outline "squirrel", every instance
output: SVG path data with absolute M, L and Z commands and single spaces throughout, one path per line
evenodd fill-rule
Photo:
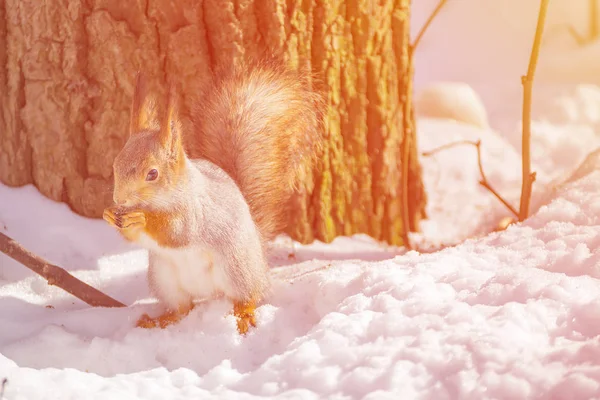
M 146 75 L 137 72 L 131 109 L 129 137 L 113 163 L 114 187 L 113 196 L 114 204 L 104 210 L 103 218 L 118 230 L 124 238 L 149 249 L 148 281 L 151 290 L 165 311 L 155 318 L 143 313 L 135 325 L 142 328 L 164 327 L 179 322 L 194 308 L 194 301 L 220 294 L 232 302 L 239 333 L 245 335 L 251 326 L 256 326 L 255 309 L 270 287 L 269 269 L 266 256 L 266 243 L 285 230 L 286 206 L 295 190 L 299 189 L 314 165 L 323 141 L 323 118 L 324 100 L 320 92 L 312 88 L 309 76 L 276 63 L 264 61 L 237 66 L 215 74 L 190 108 L 190 124 L 184 124 L 174 84 L 170 87 L 166 112 L 160 112 L 156 96 L 149 93 Z

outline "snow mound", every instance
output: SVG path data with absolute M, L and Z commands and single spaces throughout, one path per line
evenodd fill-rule
M 578 84 L 573 86 L 569 85 L 572 89 L 563 94 L 555 97 L 555 107 L 545 107 L 549 112 L 547 118 L 554 122 L 565 121 L 569 123 L 582 124 L 588 124 L 600 128 L 600 86 L 593 84 Z
M 489 128 L 488 120 L 485 108 L 481 99 L 472 87 L 465 83 L 459 82 L 437 82 L 426 86 L 418 92 L 415 98 L 415 111 L 419 117 L 423 117 L 445 119 L 449 119 L 482 128 Z

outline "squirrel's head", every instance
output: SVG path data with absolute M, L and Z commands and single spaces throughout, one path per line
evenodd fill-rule
M 169 199 L 173 199 L 172 190 L 177 184 L 178 179 L 182 179 L 185 166 L 185 154 L 183 149 L 181 135 L 182 125 L 179 118 L 175 89 L 173 85 L 170 91 L 167 112 L 161 115 L 158 110 L 158 105 L 154 96 L 148 93 L 145 77 L 138 72 L 132 103 L 130 125 L 130 135 L 124 147 L 116 157 L 113 164 L 114 180 L 113 200 L 117 205 L 130 206 L 141 205 L 168 206 Z

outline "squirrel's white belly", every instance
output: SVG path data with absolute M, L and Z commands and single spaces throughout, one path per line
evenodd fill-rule
M 148 276 L 152 290 L 158 298 L 168 306 L 172 308 L 188 304 L 190 300 L 200 299 L 209 297 L 218 292 L 229 292 L 227 282 L 224 275 L 222 267 L 210 249 L 203 249 L 196 246 L 188 248 L 161 248 L 148 236 L 143 235 L 139 243 L 149 249 L 149 272 Z

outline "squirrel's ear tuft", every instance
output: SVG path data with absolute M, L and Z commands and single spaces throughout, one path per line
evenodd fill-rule
M 168 107 L 166 117 L 166 123 L 162 125 L 161 134 L 161 142 L 164 147 L 175 152 L 181 147 L 181 143 L 182 125 L 179 113 L 179 105 L 177 88 L 175 84 L 171 84 L 169 88 Z
M 138 72 L 136 76 L 131 110 L 130 129 L 130 135 L 131 135 L 144 130 L 156 130 L 160 129 L 157 102 L 155 96 L 148 93 L 148 87 L 147 78 L 144 73 Z

